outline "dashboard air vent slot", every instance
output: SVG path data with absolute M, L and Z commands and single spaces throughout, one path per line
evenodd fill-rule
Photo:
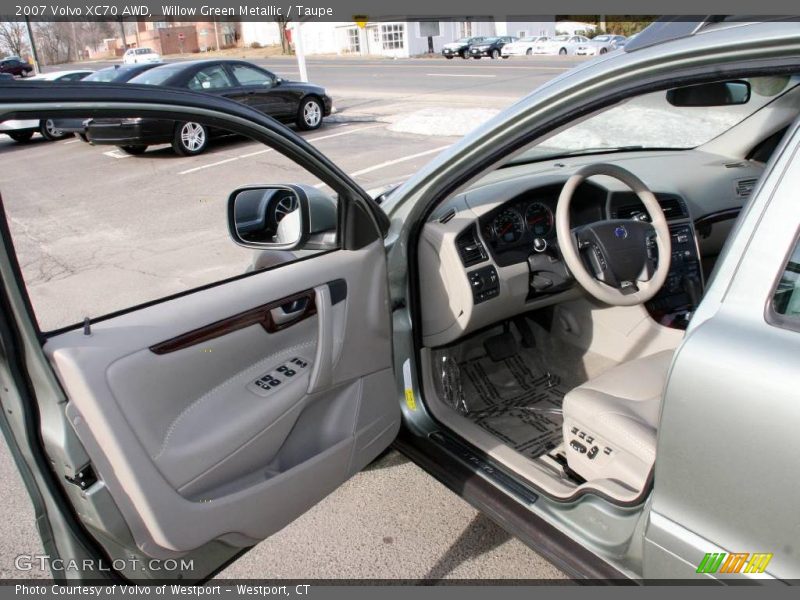
M 758 180 L 755 177 L 750 179 L 746 179 L 738 180 L 735 187 L 736 195 L 741 198 L 746 198 L 752 195 L 754 189 Z
M 678 219 L 688 218 L 688 211 L 685 204 L 682 199 L 676 196 L 663 195 L 658 194 L 657 199 L 664 213 L 665 217 L 668 221 Z M 636 214 L 644 212 L 644 207 L 640 201 L 635 204 L 630 204 L 619 206 L 612 211 L 612 218 L 623 219 L 628 219 L 633 218 Z
M 455 208 L 450 208 L 444 212 L 438 219 L 438 223 L 444 224 L 450 221 L 456 214 Z
M 488 258 L 484 247 L 478 238 L 475 226 L 472 226 L 457 236 L 456 241 L 457 248 L 461 259 L 465 267 L 469 267 L 487 260 Z

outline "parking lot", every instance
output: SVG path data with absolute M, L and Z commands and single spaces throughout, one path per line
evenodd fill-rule
M 130 156 L 111 146 L 91 146 L 75 138 L 49 143 L 37 135 L 30 143 L 20 144 L 0 135 L 4 175 L 1 192 L 24 274 L 42 330 L 50 330 L 237 274 L 245 268 L 251 254 L 229 242 L 225 212 L 227 197 L 237 186 L 261 183 L 305 183 L 327 189 L 295 164 L 265 146 L 242 138 L 219 139 L 199 157 L 178 157 L 168 146 L 153 147 L 143 156 Z M 390 452 L 283 531 L 264 542 L 224 572 L 222 577 L 465 578 L 561 578 L 562 574 L 398 454 Z M 338 110 L 320 130 L 300 134 L 367 189 L 402 181 L 476 124 L 582 60 L 562 57 L 525 57 L 505 61 L 383 60 L 322 58 L 309 60 L 309 80 L 326 87 Z M 0 469 L 6 483 L 6 517 L 0 525 L 0 575 L 7 578 L 47 575 L 14 570 L 14 555 L 40 551 L 30 508 L 10 457 L 3 445 Z M 297 77 L 296 63 L 286 57 L 253 61 L 288 79 Z

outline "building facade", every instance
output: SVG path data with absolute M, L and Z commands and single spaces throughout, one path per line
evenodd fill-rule
M 365 27 L 360 27 L 354 22 L 329 23 L 323 22 L 304 23 L 300 28 L 305 54 L 326 54 L 401 57 L 409 57 L 441 52 L 443 45 L 462 37 L 508 35 L 523 37 L 530 35 L 555 35 L 555 20 L 531 22 L 519 21 L 502 22 L 477 19 L 461 21 L 367 22 Z M 278 24 L 273 22 L 247 22 L 241 24 L 242 42 L 246 47 L 255 43 L 265 46 L 281 43 Z M 290 23 L 292 37 L 297 35 L 297 24 Z

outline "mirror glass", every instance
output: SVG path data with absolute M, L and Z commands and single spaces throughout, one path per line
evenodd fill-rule
M 672 89 L 667 92 L 667 100 L 672 106 L 687 107 L 704 107 L 738 105 L 746 104 L 750 99 L 751 91 L 750 84 L 746 81 L 738 80 L 695 85 Z
M 282 187 L 265 187 L 237 191 L 233 201 L 233 215 L 235 234 L 240 240 L 247 243 L 268 244 L 287 246 L 296 245 L 301 241 L 302 225 L 299 197 L 294 190 Z

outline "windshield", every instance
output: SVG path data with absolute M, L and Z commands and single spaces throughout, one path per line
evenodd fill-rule
M 553 41 L 565 41 L 567 40 L 569 36 L 565 35 L 561 35 L 553 38 L 552 37 Z
M 178 68 L 159 67 L 145 72 L 131 79 L 128 83 L 150 85 L 160 85 L 175 74 Z
M 611 38 L 610 36 L 606 35 L 601 35 L 594 38 L 593 37 L 593 41 L 605 42 L 610 40 Z
M 764 77 L 751 79 L 751 97 L 746 104 L 708 107 L 674 106 L 668 103 L 664 91 L 639 96 L 591 117 L 571 127 L 544 141 L 513 159 L 510 164 L 517 164 L 573 154 L 607 152 L 634 149 L 690 149 L 704 144 L 724 133 L 779 97 L 800 84 L 800 77 Z
M 117 77 L 120 72 L 122 68 L 108 67 L 95 72 L 86 77 L 83 81 L 109 82 L 114 81 Z
M 493 37 L 489 37 L 491 38 L 486 38 L 481 41 L 484 43 L 490 44 L 495 42 L 498 41 L 499 38 Z
M 465 38 L 460 38 L 455 41 L 454 43 L 466 43 L 468 42 L 470 38 L 469 38 L 463 37 Z

